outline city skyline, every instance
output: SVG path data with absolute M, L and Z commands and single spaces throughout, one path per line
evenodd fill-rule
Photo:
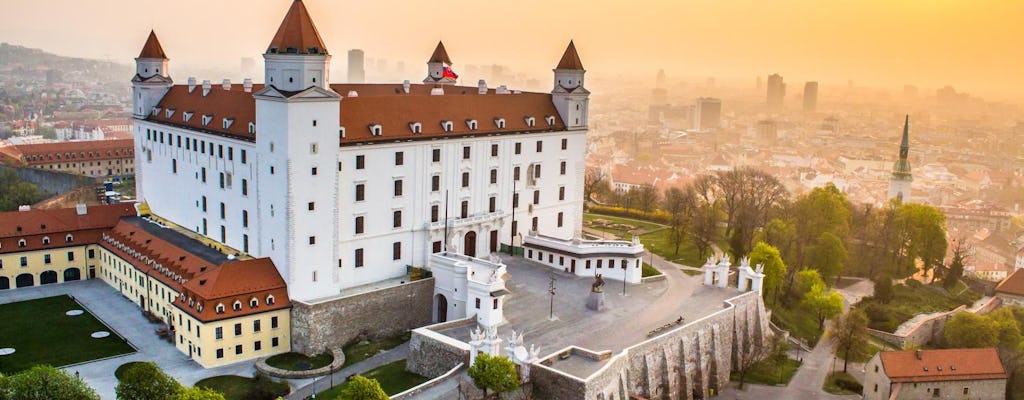
M 348 49 L 361 48 L 374 57 L 411 62 L 425 60 L 437 40 L 445 40 L 457 69 L 470 65 L 511 64 L 532 78 L 545 76 L 567 40 L 575 39 L 596 78 L 648 77 L 661 67 L 671 76 L 687 78 L 714 77 L 721 81 L 738 80 L 778 72 L 795 82 L 818 81 L 824 86 L 855 83 L 896 89 L 906 84 L 935 89 L 948 85 L 971 94 L 998 100 L 1020 101 L 1024 82 L 1014 75 L 1019 56 L 1008 37 L 1022 37 L 1024 30 L 1009 16 L 1022 14 L 1024 4 L 1008 1 L 989 2 L 982 6 L 951 1 L 866 1 L 820 8 L 805 1 L 763 3 L 745 1 L 733 4 L 653 2 L 621 11 L 609 2 L 544 4 L 486 5 L 458 0 L 446 5 L 448 19 L 460 24 L 441 24 L 418 15 L 391 11 L 403 9 L 401 1 L 341 4 L 324 1 L 308 2 L 331 54 L 342 57 Z M 18 1 L 8 5 L 8 20 L 0 29 L 0 41 L 40 48 L 58 54 L 130 62 L 149 29 L 155 29 L 179 69 L 199 66 L 238 69 L 238 58 L 261 54 L 283 1 L 199 3 L 191 0 L 138 17 L 128 16 L 121 2 L 104 1 L 81 4 L 64 0 Z M 512 35 L 497 27 L 496 20 L 526 20 L 545 29 L 518 30 Z M 383 21 L 388 21 L 384 34 L 365 35 Z M 666 41 L 679 51 L 665 52 Z M 91 21 L 88 29 L 82 28 L 82 20 Z M 159 4 L 143 2 L 142 9 Z M 51 14 L 53 8 L 69 11 Z M 216 35 L 207 34 L 217 24 Z M 579 15 L 566 21 L 564 15 Z

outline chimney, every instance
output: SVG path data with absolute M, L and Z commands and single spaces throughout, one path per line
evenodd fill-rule
M 922 350 L 918 349 L 919 350 L 915 350 L 915 358 L 918 360 L 922 360 L 922 355 L 923 357 Z
M 189 77 L 187 81 L 188 85 L 188 92 L 191 93 L 194 91 L 197 82 L 195 77 Z
M 496 89 L 496 93 L 499 94 L 509 94 L 510 92 L 506 85 L 501 85 Z
M 204 80 L 202 83 L 203 94 L 202 94 L 204 97 L 208 95 L 211 89 L 211 84 L 210 80 Z
M 82 215 L 86 215 L 87 213 L 87 207 L 85 203 L 79 203 L 77 204 L 76 205 L 76 214 L 80 216 Z
M 222 88 L 225 90 L 231 90 L 231 80 L 226 78 L 227 79 L 223 79 L 222 84 Z
M 251 92 L 253 87 L 253 82 L 251 78 L 245 78 L 243 81 L 243 87 L 245 92 Z
M 18 211 L 29 211 L 31 210 L 31 206 L 29 205 L 21 205 L 18 207 Z
M 478 82 L 478 94 L 487 94 L 488 90 L 487 85 L 484 79 L 480 79 Z
M 440 87 L 436 87 L 431 89 L 430 95 L 434 96 L 437 95 L 444 95 L 444 91 L 443 88 Z
M 409 94 L 410 92 L 410 81 L 408 80 L 404 80 L 403 85 L 403 89 L 405 94 Z

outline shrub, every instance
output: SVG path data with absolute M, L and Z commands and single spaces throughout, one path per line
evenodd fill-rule
M 645 213 L 639 210 L 629 209 L 623 207 L 594 205 L 589 205 L 587 212 L 606 215 L 643 220 L 664 224 L 670 224 L 671 220 L 671 215 L 663 211 L 658 210 Z
M 851 376 L 844 374 L 836 374 L 834 378 L 836 386 L 842 389 L 857 393 L 859 394 L 862 393 L 863 388 L 862 384 L 858 382 Z
M 904 283 L 907 287 L 915 289 L 922 287 L 923 285 L 921 282 L 915 279 L 907 279 Z

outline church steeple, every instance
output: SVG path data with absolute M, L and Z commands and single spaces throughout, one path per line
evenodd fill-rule
M 908 159 L 909 153 L 909 115 L 906 115 L 905 121 L 899 154 L 899 158 L 894 164 L 890 179 L 889 194 L 890 199 L 898 199 L 901 201 L 905 201 L 909 199 L 911 187 L 912 177 L 911 167 Z
M 905 122 L 900 150 L 900 159 L 903 160 L 907 159 L 909 151 L 909 115 L 906 115 Z

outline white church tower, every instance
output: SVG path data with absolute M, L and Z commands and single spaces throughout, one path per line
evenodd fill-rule
M 572 130 L 586 130 L 587 125 L 589 96 L 590 92 L 584 87 L 584 79 L 585 71 L 574 44 L 571 40 L 559 63 L 554 70 L 554 87 L 552 91 L 552 99 L 567 129 Z
M 159 102 L 173 85 L 168 70 L 169 60 L 166 56 L 153 30 L 151 31 L 143 48 L 136 60 L 136 73 L 132 80 L 133 102 L 133 116 L 137 119 L 144 119 L 152 112 L 152 108 Z
M 338 180 L 339 158 L 338 144 L 340 96 L 330 89 L 328 76 L 330 56 L 302 1 L 295 0 L 264 55 L 266 86 L 256 93 L 256 146 L 258 158 L 259 237 L 262 253 L 272 258 L 288 285 L 290 298 L 298 300 L 309 300 L 337 294 L 338 280 Z
M 449 85 L 455 84 L 457 80 L 453 75 L 445 75 L 445 67 L 450 69 L 452 62 L 442 42 L 440 40 L 427 63 L 428 67 L 428 76 L 422 81 L 426 84 Z
M 899 199 L 900 203 L 909 201 L 911 192 L 911 185 L 913 181 L 910 164 L 908 160 L 909 148 L 909 114 L 905 120 L 905 124 L 899 154 L 899 159 L 895 162 L 891 176 L 888 194 L 888 199 Z

